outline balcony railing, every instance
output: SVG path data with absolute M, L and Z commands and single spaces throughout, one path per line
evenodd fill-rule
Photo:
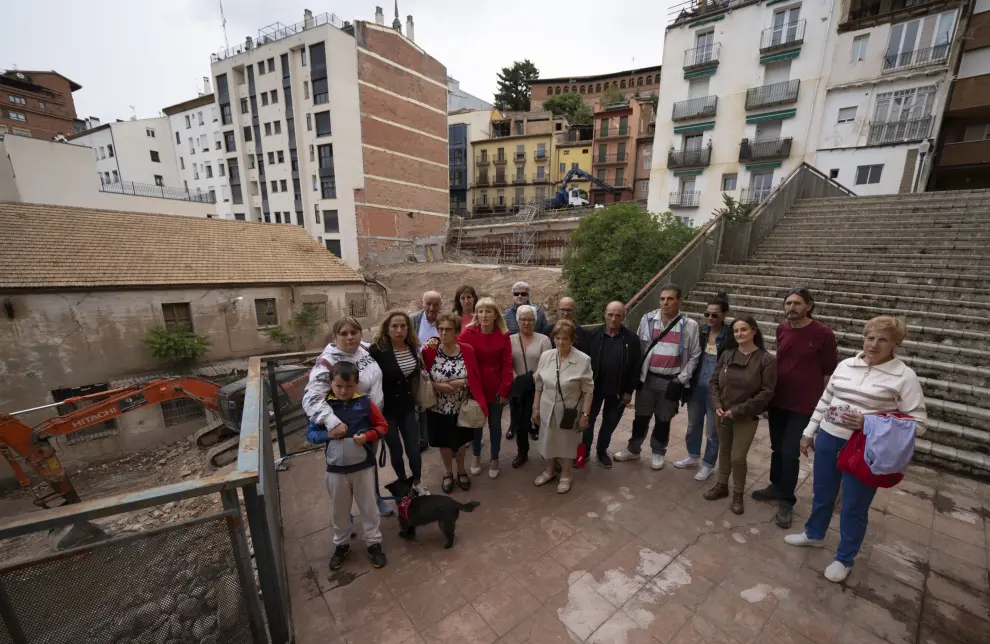
M 773 139 L 755 140 L 743 139 L 740 146 L 739 161 L 756 161 L 780 159 L 787 158 L 790 154 L 792 141 L 791 137 Z
M 596 138 L 601 139 L 613 137 L 625 137 L 629 136 L 630 132 L 628 125 L 624 126 L 619 126 L 603 128 L 599 127 L 596 131 Z
M 692 192 L 671 192 L 669 197 L 668 206 L 672 208 L 690 208 L 699 206 L 700 196 L 700 191 L 694 191 Z
M 883 72 L 885 73 L 945 63 L 948 59 L 949 49 L 949 44 L 941 44 L 933 47 L 884 56 Z
M 760 52 L 765 53 L 781 48 L 802 43 L 805 35 L 806 21 L 802 19 L 784 24 L 780 25 L 776 25 L 763 30 L 761 35 Z
M 525 162 L 526 156 L 525 152 L 517 152 L 515 153 L 514 154 L 514 161 L 517 163 Z
M 549 155 L 544 149 L 543 151 L 537 150 L 534 154 L 534 160 L 538 162 L 545 162 L 549 160 Z
M 525 184 L 526 182 L 526 178 L 524 175 L 522 176 L 515 175 L 517 176 L 513 176 L 512 181 L 513 184 Z
M 101 182 L 100 191 L 110 193 L 159 198 L 205 203 L 216 203 L 216 198 L 208 193 L 192 193 L 187 189 L 146 184 L 127 181 L 119 181 L 115 182 Z
M 476 164 L 479 166 L 488 166 L 491 162 L 491 158 L 487 157 L 480 156 L 476 158 Z
M 883 0 L 864 0 L 859 3 L 860 7 L 850 8 L 847 19 L 840 24 L 840 26 L 850 22 L 878 17 L 882 14 L 888 15 L 903 11 L 911 11 L 912 9 L 921 5 L 932 4 L 926 0 L 893 0 L 888 3 L 884 3 Z M 886 8 L 883 4 L 887 4 Z
M 753 109 L 796 102 L 798 98 L 800 83 L 800 79 L 796 79 L 747 89 L 745 109 Z
M 870 122 L 867 145 L 877 145 L 922 140 L 929 136 L 933 120 L 932 115 L 918 119 L 883 122 Z
M 497 165 L 502 165 L 506 164 L 508 158 L 503 155 L 496 155 L 493 159 L 493 163 Z
M 491 209 L 492 205 L 490 201 L 486 198 L 474 198 L 473 205 L 476 210 L 483 209 Z
M 480 186 L 486 186 L 491 185 L 489 177 L 486 175 L 478 176 L 476 180 L 475 185 Z
M 343 30 L 348 23 L 334 14 L 328 13 L 322 13 L 292 25 L 284 25 L 277 23 L 258 30 L 257 40 L 249 43 L 243 43 L 211 55 L 211 62 L 218 62 L 225 59 L 251 50 L 256 47 L 271 43 L 319 26 L 330 25 Z
M 493 181 L 493 185 L 499 186 L 500 185 L 507 185 L 508 181 L 506 175 L 502 174 L 496 174 Z
M 768 198 L 773 190 L 773 187 L 764 187 L 760 188 L 746 188 L 742 190 L 740 196 L 740 203 L 751 205 L 759 204 Z
M 719 61 L 720 47 L 720 43 L 714 43 L 691 49 L 685 51 L 683 68 L 686 70 L 717 65 Z
M 630 156 L 628 153 L 624 152 L 623 153 L 607 154 L 604 155 L 600 154 L 595 155 L 595 159 L 594 163 L 597 165 L 602 165 L 620 163 L 625 163 L 629 160 Z
M 531 178 L 532 183 L 537 184 L 542 184 L 550 182 L 550 178 L 549 174 L 544 174 L 542 175 L 538 174 L 534 174 Z
M 699 167 L 709 166 L 711 157 L 711 145 L 699 149 L 671 150 L 668 153 L 668 168 Z
M 703 117 L 715 117 L 717 110 L 718 96 L 712 95 L 678 102 L 673 104 L 673 107 L 671 120 L 675 121 Z

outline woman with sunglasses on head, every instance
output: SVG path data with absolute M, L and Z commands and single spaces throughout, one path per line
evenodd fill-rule
M 437 316 L 436 326 L 441 338 L 436 346 L 427 345 L 422 352 L 425 366 L 429 373 L 437 396 L 437 403 L 427 410 L 429 441 L 431 446 L 439 448 L 445 469 L 441 489 L 446 493 L 452 492 L 454 480 L 453 463 L 456 457 L 457 469 L 457 481 L 462 490 L 468 490 L 471 485 L 465 464 L 466 447 L 473 441 L 474 432 L 472 428 L 458 426 L 458 417 L 462 404 L 470 397 L 476 400 L 487 417 L 488 411 L 480 372 L 473 347 L 457 340 L 460 329 L 460 317 L 454 313 L 442 313 Z
M 469 285 L 463 285 L 455 291 L 454 306 L 454 310 L 461 318 L 462 323 L 461 328 L 465 328 L 473 319 L 476 307 L 479 297 L 475 289 Z

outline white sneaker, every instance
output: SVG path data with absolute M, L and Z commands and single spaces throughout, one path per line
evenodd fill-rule
M 838 561 L 834 561 L 825 569 L 824 574 L 825 578 L 834 583 L 840 583 L 848 577 L 851 567 L 848 567 Z
M 824 540 L 809 539 L 803 531 L 802 533 L 787 535 L 784 539 L 787 544 L 798 547 L 824 547 Z
M 695 480 L 700 481 L 706 481 L 712 476 L 713 472 L 713 468 L 706 465 L 702 464 L 699 470 L 694 477 Z
M 694 457 L 689 456 L 674 463 L 674 467 L 678 469 L 684 469 L 696 467 L 701 459 Z
M 640 454 L 635 454 L 627 450 L 622 450 L 615 452 L 612 456 L 612 458 L 617 461 L 628 461 L 639 460 L 641 456 Z
M 488 474 L 490 479 L 497 479 L 500 473 L 500 469 L 489 469 Z
M 430 495 L 428 488 L 420 482 L 413 484 L 412 488 L 415 493 L 419 496 L 426 496 Z
M 660 470 L 664 467 L 665 457 L 662 455 L 657 454 L 653 454 L 651 462 L 651 468 L 654 470 Z
M 472 476 L 479 476 L 482 470 L 480 462 L 473 462 L 469 467 L 469 471 Z

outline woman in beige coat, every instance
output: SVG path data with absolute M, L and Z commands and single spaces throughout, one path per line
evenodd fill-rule
M 594 385 L 590 357 L 572 346 L 577 333 L 575 325 L 567 320 L 560 320 L 554 325 L 552 333 L 557 348 L 543 353 L 534 375 L 536 391 L 533 406 L 533 422 L 540 425 L 538 450 L 546 460 L 545 469 L 533 483 L 539 487 L 555 479 L 554 464 L 559 463 L 562 470 L 557 492 L 561 494 L 568 492 L 572 481 L 572 465 L 584 431 L 588 425 Z M 577 410 L 578 415 L 571 429 L 560 428 L 565 409 Z

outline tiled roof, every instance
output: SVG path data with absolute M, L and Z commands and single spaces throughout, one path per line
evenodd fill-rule
M 0 202 L 0 289 L 168 286 L 363 282 L 362 276 L 308 236 L 301 226 L 99 210 L 39 204 Z

